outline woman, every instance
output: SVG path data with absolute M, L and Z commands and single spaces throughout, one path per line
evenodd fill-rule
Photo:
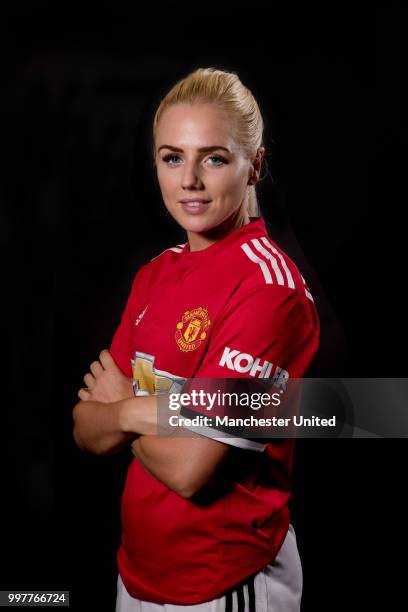
M 284 389 L 288 379 L 304 376 L 318 348 L 319 323 L 312 297 L 297 267 L 268 236 L 263 219 L 258 214 L 255 186 L 259 179 L 265 150 L 262 145 L 263 121 L 255 99 L 235 74 L 210 68 L 198 69 L 176 84 L 160 103 L 153 124 L 153 151 L 160 188 L 166 208 L 187 234 L 187 242 L 166 250 L 139 269 L 110 351 L 103 351 L 83 379 L 88 387 L 79 391 L 80 401 L 74 409 L 74 437 L 80 448 L 100 454 L 114 452 L 131 443 L 133 454 L 122 499 L 122 542 L 116 558 L 119 566 L 117 612 L 173 610 L 250 610 L 299 611 L 302 586 L 302 572 L 294 531 L 288 520 L 293 439 L 270 440 L 246 438 L 245 431 L 231 435 L 226 427 L 187 427 L 201 435 L 177 437 L 157 435 L 158 402 L 180 390 L 187 379 L 270 379 L 277 390 Z M 183 408 L 180 414 L 192 417 L 207 413 L 205 407 Z

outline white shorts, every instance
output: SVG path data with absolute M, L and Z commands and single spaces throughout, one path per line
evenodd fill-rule
M 294 529 L 291 524 L 284 541 L 273 563 L 267 565 L 250 579 L 221 597 L 204 603 L 188 605 L 158 604 L 133 598 L 127 592 L 119 574 L 117 586 L 116 612 L 299 612 L 303 585 L 303 573 Z

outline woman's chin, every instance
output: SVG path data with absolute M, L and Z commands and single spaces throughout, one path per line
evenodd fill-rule
M 176 222 L 186 231 L 191 232 L 201 233 L 206 231 L 218 224 L 212 220 L 207 217 L 209 216 L 200 215 L 200 217 L 196 216 L 180 215 L 175 218 Z

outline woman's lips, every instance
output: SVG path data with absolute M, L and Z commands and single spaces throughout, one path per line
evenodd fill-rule
M 204 213 L 208 209 L 209 203 L 209 202 L 204 203 L 202 202 L 191 202 L 185 203 L 181 202 L 181 205 L 184 211 L 189 214 L 194 215 L 199 215 Z

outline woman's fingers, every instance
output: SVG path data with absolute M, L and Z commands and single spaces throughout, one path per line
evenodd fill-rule
M 113 368 L 117 370 L 119 370 L 113 358 L 110 353 L 107 349 L 103 349 L 100 353 L 99 359 L 105 369 L 109 369 Z
M 95 361 L 91 363 L 90 368 L 91 371 L 94 376 L 96 377 L 103 372 L 104 369 L 99 361 Z
M 96 381 L 93 375 L 89 373 L 87 373 L 83 378 L 83 380 L 87 388 L 92 389 L 94 386 Z
M 84 389 L 86 388 L 81 388 L 78 392 L 78 397 L 83 401 L 87 401 L 90 399 L 91 395 L 89 391 L 90 390 Z
M 86 387 L 79 390 L 78 396 L 81 400 L 86 401 L 93 399 L 97 399 L 104 402 L 115 401 L 124 397 L 129 397 L 134 396 L 128 390 L 123 388 L 122 380 L 118 382 L 119 376 L 125 379 L 128 383 L 132 384 L 132 379 L 127 379 L 123 374 L 116 364 L 108 350 L 104 348 L 99 355 L 100 361 L 95 361 L 91 363 L 90 368 L 91 372 L 86 373 L 83 379 Z M 116 396 L 120 396 L 117 400 Z

